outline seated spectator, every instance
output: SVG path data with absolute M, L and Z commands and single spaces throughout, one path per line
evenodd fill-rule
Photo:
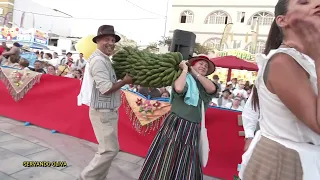
M 233 89 L 232 82 L 227 82 L 225 89 L 229 89 L 232 93 Z
M 229 89 L 225 89 L 222 93 L 222 96 L 218 99 L 218 103 L 217 101 L 219 107 L 223 107 L 228 103 L 232 102 L 229 98 L 230 95 L 232 94 L 230 90 Z
M 225 108 L 234 110 L 241 111 L 243 110 L 243 107 L 241 105 L 242 98 L 237 96 L 235 97 L 234 97 L 232 102 L 226 104 L 225 107 Z
M 161 95 L 161 98 L 169 98 L 170 97 L 170 93 L 168 91 L 164 91 Z
M 29 67 L 29 61 L 23 58 L 21 58 L 19 62 L 20 68 L 23 69 L 28 69 L 31 70 L 27 67 Z
M 19 56 L 20 54 L 22 45 L 17 42 L 15 42 L 10 50 L 2 53 L 2 56 L 9 56 L 14 55 Z
M 44 60 L 51 61 L 52 59 L 52 54 L 50 53 L 45 53 Z
M 233 90 L 237 88 L 238 88 L 238 79 L 236 78 L 232 78 L 231 80 L 232 86 L 232 90 Z
M 42 62 L 38 60 L 36 62 L 35 60 L 34 67 L 35 68 L 30 68 L 31 70 L 36 72 L 46 74 L 45 70 L 43 68 Z
M 7 47 L 6 42 L 2 42 L 2 45 L 0 47 L 0 54 L 1 56 L 3 52 L 5 52 Z
M 130 89 L 129 90 L 136 92 L 137 92 L 137 88 L 138 90 L 137 85 L 130 85 Z
M 79 69 L 77 69 L 73 71 L 74 78 L 81 80 L 82 80 L 82 71 Z
M 20 63 L 19 65 L 20 56 L 16 55 L 9 55 L 9 58 L 7 59 L 4 57 L 0 58 L 0 65 L 2 66 L 6 66 L 8 67 L 20 69 Z
M 218 87 L 216 95 L 213 97 L 218 98 L 219 98 L 221 90 L 221 84 L 219 82 L 219 76 L 217 75 L 213 75 L 213 81 Z
M 246 83 L 242 80 L 240 80 L 238 84 L 238 88 L 234 89 L 232 93 L 235 95 L 233 96 L 239 96 L 245 99 L 249 98 L 248 97 L 248 95 L 245 89 L 244 90 L 245 84 Z
M 55 66 L 54 66 L 50 64 L 50 65 L 47 66 L 47 72 L 48 74 L 56 76 L 56 70 Z
M 138 92 L 148 98 L 149 95 L 151 99 L 152 98 L 157 98 L 161 97 L 161 95 L 160 91 L 156 88 L 154 88 L 142 87 Z

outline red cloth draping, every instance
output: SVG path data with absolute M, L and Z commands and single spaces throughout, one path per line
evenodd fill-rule
M 221 57 L 213 58 L 211 60 L 214 62 L 217 67 L 219 67 L 233 69 L 247 70 L 252 71 L 258 71 L 258 68 L 256 64 L 248 62 L 235 56 L 225 56 Z
M 15 102 L 8 92 L 2 81 L 0 84 L 0 92 L 1 96 L 0 107 L 0 115 L 22 121 L 29 122 L 33 124 L 50 130 L 54 129 L 61 133 L 67 134 L 76 137 L 94 142 L 96 141 L 88 115 L 88 107 L 84 106 L 77 106 L 77 96 L 80 90 L 80 81 L 75 79 L 46 75 L 42 75 L 40 84 L 36 84 L 26 95 L 21 101 Z M 214 108 L 210 108 L 206 113 L 206 124 L 208 131 L 210 146 L 210 152 L 208 165 L 204 170 L 204 174 L 229 180 L 233 179 L 233 175 L 237 174 L 237 164 L 241 162 L 241 156 L 243 152 L 243 147 L 244 143 L 243 138 L 238 136 L 238 131 L 243 130 L 237 123 L 238 112 L 233 112 Z M 145 136 L 138 134 L 132 125 L 126 114 L 123 106 L 120 107 L 119 130 L 119 135 L 120 149 L 126 152 L 145 157 L 149 147 L 156 133 L 155 131 Z

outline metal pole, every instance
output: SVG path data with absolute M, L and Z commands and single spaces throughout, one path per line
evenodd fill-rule
M 169 6 L 168 8 L 169 4 L 169 0 L 167 0 L 166 11 L 165 19 L 164 30 L 164 35 L 163 36 L 165 40 L 167 28 L 167 22 L 168 12 Z

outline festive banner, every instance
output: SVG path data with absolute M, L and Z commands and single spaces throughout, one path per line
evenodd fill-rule
M 34 29 L 24 29 L 16 27 L 11 27 L 11 28 L 4 26 L 2 27 L 1 28 L 1 32 L 0 41 L 17 41 L 21 43 L 28 43 L 32 44 L 33 43 L 45 46 L 48 46 L 49 40 L 49 38 L 48 33 L 45 32 L 40 30 Z
M 161 122 L 168 114 L 170 112 L 171 106 L 169 103 L 152 100 L 145 99 L 140 96 L 139 95 L 129 91 L 123 90 L 122 93 L 122 97 L 123 103 L 126 108 L 126 112 L 133 124 L 133 125 L 137 131 L 137 132 L 145 134 L 151 131 L 155 130 L 159 128 L 161 124 Z
M 0 67 L 0 78 L 3 82 L 9 91 L 10 95 L 11 94 L 15 101 L 18 101 L 22 99 L 26 94 L 34 85 L 35 83 L 39 83 L 41 75 L 43 74 L 35 72 L 26 69 L 24 70 L 16 70 L 16 69 Z
M 16 27 L 11 27 L 11 28 L 4 26 L 2 27 L 1 28 L 1 35 L 0 40 L 9 41 L 14 41 L 18 40 L 18 35 L 20 31 L 20 29 Z
M 45 45 L 47 46 L 49 41 L 48 33 L 45 32 L 40 30 L 34 29 L 33 28 L 34 33 L 33 38 L 33 42 L 38 44 Z
M 259 18 L 255 18 L 253 19 L 254 23 L 252 24 L 253 28 L 252 26 L 253 29 L 252 36 L 251 48 L 251 52 L 255 54 L 257 50 L 257 45 L 259 33 L 259 28 L 260 22 Z
M 255 55 L 251 54 L 250 52 L 238 50 L 228 50 L 224 51 L 220 51 L 216 53 L 217 58 L 218 57 L 229 56 L 235 56 L 241 59 L 245 60 L 250 61 L 250 62 L 255 61 Z
M 222 36 L 220 43 L 220 49 L 218 50 L 222 50 L 225 43 L 227 43 L 228 39 L 231 34 L 230 33 L 233 26 L 233 25 L 234 24 L 230 23 L 226 25 L 223 33 Z

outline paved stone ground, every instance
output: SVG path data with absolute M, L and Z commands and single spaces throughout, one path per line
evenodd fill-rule
M 80 171 L 86 166 L 93 157 L 97 148 L 96 144 L 83 140 L 59 133 L 53 134 L 48 130 L 34 126 L 24 126 L 22 122 L 17 121 L 0 116 L 0 180 L 76 180 L 79 176 Z M 119 152 L 119 153 L 113 163 L 107 178 L 109 180 L 134 180 L 138 178 L 144 159 L 124 152 Z M 68 163 L 68 167 L 61 168 L 49 167 L 45 167 L 41 168 L 37 167 L 28 168 L 23 166 L 23 161 L 65 161 Z M 218 180 L 218 179 L 206 176 L 205 175 L 204 180 Z

